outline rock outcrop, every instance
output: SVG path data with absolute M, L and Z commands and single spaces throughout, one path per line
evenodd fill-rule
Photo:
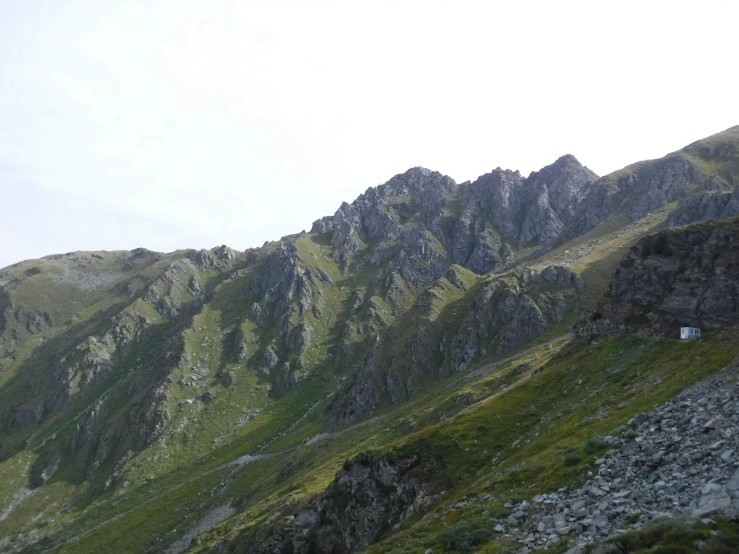
M 665 227 L 673 227 L 690 224 L 708 219 L 728 217 L 739 215 L 739 186 L 731 192 L 709 191 L 699 193 L 680 200 L 676 209 L 667 219 Z
M 449 371 L 461 371 L 468 368 L 473 361 L 483 356 L 508 352 L 541 335 L 553 324 L 561 321 L 569 314 L 574 313 L 581 301 L 585 284 L 577 274 L 563 267 L 545 267 L 542 271 L 527 270 L 514 272 L 506 276 L 489 280 L 482 283 L 459 329 L 449 343 L 444 346 L 445 355 L 444 368 Z
M 706 178 L 699 168 L 681 154 L 677 153 L 667 157 L 647 162 L 641 162 L 598 180 L 590 188 L 587 195 L 578 206 L 572 225 L 567 229 L 566 238 L 570 239 L 581 235 L 593 229 L 616 212 L 624 211 L 633 219 L 639 219 L 673 201 L 686 195 L 692 184 L 702 182 Z
M 572 155 L 565 155 L 551 165 L 531 174 L 527 180 L 527 192 L 523 201 L 523 216 L 518 238 L 519 247 L 533 242 L 544 245 L 554 243 L 562 234 L 565 227 L 571 225 L 576 215 L 576 208 L 586 196 L 593 182 L 597 180 L 597 175 L 585 168 Z
M 328 408 L 331 417 L 341 423 L 349 423 L 367 415 L 379 406 L 381 397 L 396 403 L 413 397 L 418 379 L 430 375 L 444 375 L 465 370 L 485 356 L 508 352 L 543 334 L 554 324 L 575 313 L 581 304 L 585 286 L 577 274 L 563 267 L 554 266 L 538 271 L 519 271 L 483 281 L 475 295 L 460 308 L 460 317 L 447 319 L 438 317 L 440 298 L 450 295 L 450 287 L 464 288 L 463 282 L 453 286 L 454 273 L 449 274 L 450 279 L 422 293 L 408 312 L 409 316 L 401 318 L 384 331 L 377 347 L 367 355 L 358 371 L 342 387 Z
M 422 460 L 418 455 L 408 456 L 383 456 L 378 458 L 368 454 L 361 454 L 353 460 L 346 463 L 329 487 L 302 510 L 291 517 L 288 525 L 277 529 L 269 536 L 256 538 L 255 543 L 259 544 L 245 551 L 254 554 L 309 554 L 315 552 L 329 552 L 340 554 L 363 551 L 371 545 L 382 532 L 389 530 L 426 507 L 434 498 L 428 483 L 428 473 L 440 462 L 433 460 Z
M 649 336 L 679 337 L 679 326 L 689 326 L 711 329 L 733 326 L 739 323 L 737 308 L 739 291 L 739 217 L 726 220 L 713 220 L 681 228 L 665 230 L 640 240 L 624 258 L 615 274 L 604 299 L 597 304 L 592 312 L 584 316 L 576 328 L 578 334 L 585 335 L 592 333 L 611 334 L 626 332 Z

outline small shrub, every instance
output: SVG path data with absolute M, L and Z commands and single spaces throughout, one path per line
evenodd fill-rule
M 603 452 L 609 449 L 611 445 L 607 442 L 599 438 L 592 438 L 588 440 L 584 447 L 584 452 L 589 455 L 598 453 Z
M 511 510 L 503 507 L 493 508 L 489 511 L 490 517 L 498 519 L 502 519 L 507 517 L 511 514 Z
M 623 438 L 628 441 L 636 439 L 639 435 L 636 431 L 635 431 L 631 429 L 629 430 L 628 430 L 623 434 Z
M 563 460 L 565 465 L 571 467 L 577 465 L 582 462 L 583 459 L 581 454 L 578 450 L 573 448 L 569 448 L 565 453 Z
M 456 550 L 465 553 L 469 552 L 475 547 L 491 540 L 494 536 L 494 531 L 491 529 L 489 521 L 482 519 L 472 519 L 458 524 L 444 531 L 442 537 L 442 541 L 446 550 Z

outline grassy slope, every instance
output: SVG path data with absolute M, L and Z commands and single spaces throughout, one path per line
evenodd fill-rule
M 246 490 L 251 506 L 204 536 L 204 546 L 246 532 L 255 525 L 265 525 L 292 503 L 306 500 L 326 487 L 345 459 L 367 449 L 378 451 L 424 452 L 441 456 L 447 466 L 443 474 L 435 476 L 437 486 L 446 491 L 436 508 L 445 508 L 465 496 L 493 493 L 492 502 L 445 516 L 414 521 L 401 533 L 370 549 L 374 552 L 415 552 L 428 546 L 440 551 L 442 529 L 460 520 L 479 516 L 486 510 L 497 510 L 509 498 L 527 498 L 539 492 L 582 481 L 590 470 L 596 453 L 586 454 L 582 449 L 589 439 L 623 424 L 634 414 L 653 407 L 700 378 L 726 366 L 739 352 L 737 333 L 717 333 L 696 342 L 618 338 L 602 339 L 597 345 L 569 344 L 562 352 L 542 346 L 515 358 L 476 379 L 459 379 L 404 405 L 386 410 L 368 424 L 290 453 L 291 464 L 301 469 L 299 474 L 282 481 L 279 470 L 262 476 L 261 487 L 247 480 L 239 483 Z M 574 466 L 563 463 L 564 455 L 574 449 L 581 461 Z M 465 408 L 457 400 L 471 394 L 475 403 Z M 525 363 L 526 371 L 520 374 L 520 365 Z M 438 423 L 456 411 L 457 415 Z M 405 435 L 414 428 L 421 430 Z
M 188 356 L 193 365 L 208 366 L 207 385 L 217 398 L 208 406 L 179 405 L 189 396 L 184 392 L 171 395 L 172 432 L 131 461 L 129 486 L 91 502 L 81 501 L 64 510 L 67 496 L 94 500 L 92 492 L 61 479 L 48 484 L 19 505 L 0 526 L 0 535 L 48 533 L 47 547 L 78 537 L 63 550 L 70 552 L 97 552 L 110 547 L 118 551 L 160 551 L 212 508 L 230 502 L 237 514 L 201 538 L 205 546 L 279 516 L 286 505 L 300 503 L 323 490 L 346 458 L 368 449 L 426 449 L 443 455 L 449 464 L 438 482 L 447 490 L 437 509 L 465 495 L 493 492 L 493 508 L 511 496 L 527 496 L 565 482 L 577 482 L 588 472 L 588 455 L 579 465 L 565 466 L 560 462 L 567 448 L 580 450 L 589 438 L 614 427 L 702 376 L 725 365 L 736 353 L 733 335 L 710 335 L 698 344 L 609 338 L 593 346 L 569 347 L 561 354 L 543 344 L 504 363 L 483 366 L 449 380 L 424 382 L 411 402 L 385 408 L 374 417 L 347 430 L 331 433 L 320 415 L 347 369 L 331 361 L 339 341 L 349 293 L 356 288 L 376 302 L 389 324 L 399 316 L 413 326 L 413 315 L 394 310 L 376 295 L 370 279 L 378 268 L 362 265 L 362 251 L 354 258 L 361 270 L 343 274 L 333 259 L 327 236 L 311 235 L 296 240 L 302 263 L 323 270 L 336 284 L 322 289 L 325 304 L 322 318 L 305 317 L 314 330 L 313 346 L 304 356 L 307 380 L 281 400 L 272 397 L 254 372 L 257 357 L 274 336 L 274 330 L 242 321 L 251 304 L 241 293 L 250 286 L 251 271 L 238 272 L 219 285 L 215 295 L 185 332 Z M 582 274 L 590 301 L 600 296 L 623 253 L 640 237 L 658 228 L 673 205 L 636 223 L 617 213 L 597 229 L 526 265 L 563 264 Z M 479 516 L 482 511 L 471 507 L 469 513 L 456 512 L 435 520 L 411 521 L 404 531 L 373 548 L 374 552 L 409 551 L 431 545 L 440 551 L 442 526 L 453 526 L 458 519 Z M 462 293 L 443 281 L 430 293 L 433 297 L 422 316 L 439 323 L 457 320 L 454 306 L 476 286 L 474 275 L 463 274 L 468 290 Z M 57 300 L 61 315 L 87 321 L 118 301 L 111 285 L 98 296 L 87 294 L 84 307 L 67 292 Z M 24 482 L 25 469 L 35 456 L 26 450 L 0 464 L 0 509 L 6 507 Z M 230 344 L 238 324 L 251 345 L 247 362 L 236 361 Z M 129 277 L 136 289 L 145 285 L 161 268 L 153 266 Z M 271 454 L 269 458 L 243 466 L 225 465 L 249 453 Z M 235 376 L 232 386 L 224 387 L 216 376 L 226 370 Z M 552 329 L 545 341 L 568 331 L 569 320 Z M 35 435 L 40 442 L 49 437 L 56 427 L 47 426 Z M 692 145 L 683 154 L 701 158 L 705 155 Z M 24 348 L 21 359 L 37 344 L 32 338 Z M 55 426 L 74 424 L 74 415 L 69 415 Z M 32 305 L 33 293 L 20 293 L 28 304 Z M 612 408 L 625 399 L 631 404 L 621 409 Z M 513 441 L 523 434 L 524 439 L 513 448 Z M 13 372 L 0 372 L 0 380 Z M 666 371 L 672 363 L 678 371 Z
M 736 176 L 739 172 L 739 158 L 735 155 L 739 148 L 739 126 L 734 126 L 724 131 L 698 141 L 684 148 L 679 152 L 681 156 L 698 166 L 707 177 L 714 177 L 715 181 L 725 189 L 729 190 L 736 186 Z M 723 145 L 732 145 L 735 153 L 729 157 L 720 155 L 716 149 Z
M 675 340 L 653 340 L 630 338 L 603 338 L 595 344 L 573 343 L 543 366 L 534 368 L 517 385 L 472 406 L 451 420 L 427 428 L 397 442 L 392 448 L 401 452 L 425 452 L 441 455 L 446 464 L 444 475 L 438 476 L 439 482 L 446 491 L 436 513 L 406 526 L 404 531 L 371 548 L 370 552 L 415 552 L 428 546 L 443 553 L 442 536 L 445 528 L 476 518 L 487 519 L 486 513 L 499 512 L 505 500 L 530 498 L 535 494 L 584 481 L 596 468 L 593 462 L 598 453 L 584 449 L 589 439 L 616 430 L 635 414 L 660 404 L 694 382 L 730 364 L 739 352 L 739 332 L 710 333 L 702 342 L 686 343 Z M 491 493 L 491 501 L 448 513 L 440 510 L 454 504 L 457 499 Z M 479 552 L 496 552 L 501 544 L 490 544 Z M 564 462 L 566 454 L 575 455 L 576 464 Z
M 440 386 L 436 379 L 421 384 L 418 398 L 408 404 L 382 410 L 376 419 L 333 437 L 293 450 L 308 438 L 325 432 L 321 413 L 342 372 L 331 364 L 329 354 L 338 341 L 339 323 L 346 315 L 343 306 L 350 291 L 357 288 L 370 295 L 372 269 L 343 276 L 330 256 L 331 248 L 318 235 L 298 239 L 298 247 L 303 263 L 322 269 L 335 281 L 335 286 L 324 289 L 325 303 L 323 319 L 309 322 L 314 326 L 314 347 L 306 356 L 306 366 L 311 369 L 311 377 L 287 396 L 276 401 L 254 387 L 260 382 L 247 363 L 236 361 L 229 352 L 229 331 L 251 306 L 240 294 L 250 283 L 250 271 L 240 272 L 218 286 L 215 296 L 195 318 L 185 337 L 192 366 L 216 361 L 210 369 L 208 386 L 217 398 L 208 406 L 178 406 L 187 394 L 174 394 L 170 400 L 174 431 L 133 459 L 129 466 L 130 486 L 112 496 L 105 496 L 88 506 L 55 515 L 46 544 L 58 544 L 117 516 L 126 514 L 71 543 L 69 552 L 94 552 L 106 546 L 129 551 L 157 551 L 162 541 L 170 543 L 181 529 L 219 503 L 233 502 L 240 512 L 226 523 L 233 534 L 274 515 L 288 502 L 300 502 L 323 490 L 345 459 L 365 449 L 383 447 L 414 429 L 428 426 L 460 409 L 459 397 L 489 395 L 502 386 L 522 378 L 511 372 L 520 361 L 507 363 L 481 378 L 463 382 L 457 377 Z M 621 220 L 611 229 L 607 227 L 583 239 L 582 256 L 576 260 L 584 270 L 594 267 L 607 274 L 611 269 L 611 260 L 598 254 L 613 248 L 620 251 L 651 227 L 644 223 L 620 232 Z M 466 292 L 443 281 L 429 293 L 429 303 L 418 314 L 435 323 L 455 320 L 462 315 L 453 307 L 476 290 L 475 275 L 460 269 Z M 46 497 L 32 496 L 1 525 L 10 535 L 35 529 L 31 515 L 43 511 L 43 505 L 58 510 L 64 505 L 56 498 L 80 492 L 61 480 L 46 490 Z M 273 452 L 279 455 L 235 472 L 233 467 L 220 467 L 243 454 Z M 257 352 L 272 330 L 243 327 Z M 234 382 L 228 389 L 218 383 L 215 374 L 226 369 L 234 375 Z M 560 262 L 565 247 L 540 262 Z M 234 428 L 234 423 L 246 413 L 255 413 L 245 425 Z M 543 346 L 533 358 L 545 360 L 552 353 Z M 585 281 L 589 288 L 602 288 L 603 281 Z M 413 324 L 413 314 L 407 314 L 404 332 Z M 598 250 L 588 258 L 586 251 L 594 246 Z M 12 489 L 21 481 L 17 472 Z M 188 427 L 177 425 L 187 417 Z M 167 518 L 155 516 L 166 511 Z M 21 468 L 20 458 L 13 467 Z
M 249 287 L 252 271 L 243 271 L 217 286 L 213 300 L 204 306 L 185 333 L 186 347 L 191 366 L 209 366 L 208 388 L 216 393 L 216 399 L 208 405 L 198 403 L 179 405 L 189 394 L 175 388 L 168 401 L 173 415 L 169 432 L 152 446 L 135 456 L 127 467 L 128 487 L 113 497 L 105 497 L 76 512 L 58 511 L 54 518 L 54 538 L 45 544 L 56 544 L 142 503 L 154 493 L 171 490 L 162 500 L 143 505 L 121 521 L 136 521 L 140 514 L 165 507 L 173 496 L 181 508 L 172 514 L 174 519 L 197 513 L 201 499 L 194 489 L 205 495 L 213 479 L 220 482 L 233 468 L 215 469 L 249 452 L 287 447 L 304 439 L 321 426 L 316 417 L 326 405 L 322 403 L 336 387 L 342 370 L 330 362 L 330 350 L 336 345 L 346 294 L 358 285 L 367 286 L 360 274 L 342 275 L 325 245 L 320 245 L 320 236 L 298 239 L 298 247 L 305 265 L 319 268 L 336 281 L 336 286 L 324 290 L 323 316 L 321 320 L 311 319 L 314 349 L 305 357 L 306 365 L 311 371 L 310 377 L 285 397 L 277 400 L 267 395 L 268 387 L 245 362 L 238 362 L 233 355 L 230 341 L 233 337 L 231 332 L 252 304 L 241 293 Z M 31 515 L 62 509 L 61 496 L 85 494 L 83 489 L 74 489 L 60 479 L 44 486 L 44 496 L 32 494 L 0 527 L 8 536 L 46 526 L 34 524 Z M 128 538 L 127 548 L 140 549 L 153 538 L 145 529 L 160 532 L 171 530 L 171 519 L 163 518 L 154 522 L 149 516 L 149 526 L 138 530 L 135 539 Z M 269 340 L 274 331 L 268 328 L 255 329 L 251 323 L 242 327 L 257 353 L 261 343 Z M 5 465 L 15 468 L 14 479 L 8 479 L 7 503 L 23 482 L 23 466 L 20 456 Z M 232 386 L 224 387 L 217 379 L 217 372 L 230 371 L 234 377 Z M 118 539 L 116 534 L 107 527 L 100 535 L 105 544 Z M 98 534 L 91 533 L 84 539 L 91 542 L 91 551 L 97 551 Z M 121 535 L 130 535 L 125 525 Z M 181 494 L 191 501 L 184 503 Z

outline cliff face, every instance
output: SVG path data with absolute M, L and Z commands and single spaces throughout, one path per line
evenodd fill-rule
M 373 544 L 379 535 L 406 521 L 411 516 L 428 506 L 434 498 L 428 472 L 439 468 L 439 460 L 423 459 L 417 455 L 389 455 L 378 457 L 363 453 L 345 464 L 325 491 L 294 516 L 285 527 L 275 529 L 266 537 L 243 537 L 235 547 L 253 554 L 310 554 L 314 552 L 330 552 L 341 554 L 363 551 Z
M 693 326 L 711 330 L 738 324 L 737 300 L 739 296 L 739 217 L 726 220 L 714 220 L 682 228 L 666 230 L 644 238 L 635 245 L 621 262 L 615 274 L 604 299 L 596 305 L 594 311 L 584 317 L 576 329 L 578 333 L 584 335 L 592 333 L 612 334 L 626 332 L 647 335 L 679 337 L 679 326 Z
M 574 238 L 593 229 L 613 214 L 620 211 L 627 213 L 633 219 L 638 219 L 685 195 L 692 184 L 701 182 L 706 178 L 698 167 L 678 153 L 661 159 L 639 163 L 598 180 L 592 185 L 586 198 L 578 205 L 576 216 L 567 233 L 567 238 Z
M 439 377 L 466 370 L 473 364 L 488 356 L 507 353 L 542 335 L 553 325 L 576 313 L 583 301 L 584 285 L 581 277 L 566 268 L 554 266 L 538 271 L 514 271 L 502 277 L 486 279 L 465 295 L 465 283 L 454 273 L 421 295 L 408 312 L 409 316 L 401 318 L 383 333 L 377 346 L 368 353 L 356 374 L 351 377 L 335 397 L 329 409 L 330 417 L 345 424 L 365 416 L 380 405 L 383 399 L 388 397 L 395 403 L 411 398 L 424 378 L 430 376 Z M 440 308 L 445 305 L 452 307 L 446 315 Z
M 681 199 L 675 211 L 671 213 L 666 222 L 664 227 L 674 227 L 693 223 L 713 218 L 731 217 L 739 214 L 739 186 L 731 192 L 706 191 Z

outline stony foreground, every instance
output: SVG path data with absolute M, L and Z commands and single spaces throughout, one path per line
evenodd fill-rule
M 506 518 L 498 520 L 496 531 L 520 542 L 522 554 L 531 550 L 541 550 L 565 537 L 571 537 L 573 554 L 581 551 L 589 544 L 630 529 L 640 529 L 656 517 L 668 516 L 689 521 L 717 515 L 732 519 L 739 515 L 739 368 L 734 367 L 690 388 L 671 401 L 653 410 L 633 417 L 627 428 L 600 439 L 613 445 L 598 461 L 600 471 L 579 490 L 561 489 L 555 493 L 540 495 L 518 506 L 506 505 L 514 511 Z

